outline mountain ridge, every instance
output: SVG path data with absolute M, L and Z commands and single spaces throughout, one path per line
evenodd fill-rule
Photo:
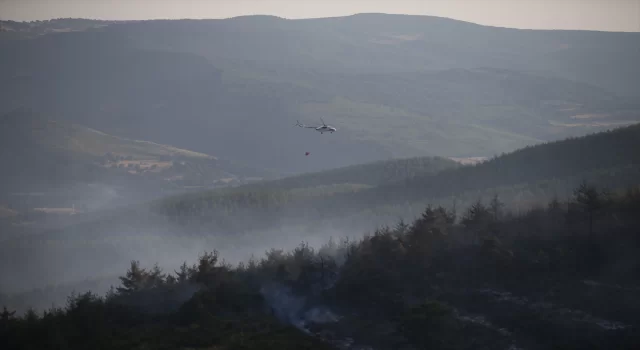
M 0 108 L 8 110 L 21 103 L 71 122 L 123 137 L 153 141 L 287 173 L 309 172 L 395 157 L 433 156 L 456 157 L 488 157 L 532 144 L 640 121 L 640 106 L 632 102 L 640 89 L 636 34 L 521 31 L 460 24 L 453 20 L 379 14 L 325 19 L 293 20 L 250 16 L 234 20 L 152 20 L 113 24 L 96 30 L 47 35 L 27 40 L 0 40 L 0 78 L 8 82 L 0 88 Z M 329 139 L 283 128 L 297 120 L 315 120 L 324 115 L 341 130 Z M 573 115 L 558 110 L 577 108 Z M 309 150 L 313 158 L 299 157 Z
M 443 16 L 420 14 L 409 14 L 378 12 L 356 12 L 358 13 L 320 17 L 290 18 L 276 15 L 262 14 L 240 15 L 222 18 L 204 18 L 144 19 L 97 19 L 85 17 L 61 17 L 39 20 L 0 20 L 0 25 L 4 25 L 8 27 L 4 29 L 8 31 L 15 29 L 9 27 L 12 23 L 24 28 L 27 23 L 33 27 L 52 25 L 58 25 L 62 23 L 96 23 L 108 25 L 112 24 L 157 21 L 205 21 L 228 20 L 237 20 L 261 18 L 292 21 L 321 20 L 361 17 L 372 17 L 393 16 L 397 17 L 452 21 L 452 22 L 469 24 L 482 27 L 528 31 L 542 31 L 585 32 L 612 33 L 636 33 L 639 31 L 620 31 L 604 30 L 582 29 L 559 29 L 521 28 L 484 24 L 466 20 Z

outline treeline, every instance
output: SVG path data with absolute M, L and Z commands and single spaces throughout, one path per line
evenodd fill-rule
M 91 292 L 70 295 L 66 307 L 54 307 L 41 314 L 31 310 L 21 317 L 5 307 L 0 316 L 0 342 L 4 348 L 17 349 L 50 348 L 83 349 L 136 349 L 150 347 L 156 349 L 197 348 L 220 346 L 226 349 L 260 349 L 271 348 L 294 349 L 331 349 L 327 345 L 310 337 L 291 326 L 282 324 L 266 310 L 259 292 L 242 283 L 237 273 L 228 266 L 218 261 L 217 252 L 206 253 L 192 266 L 183 265 L 176 274 L 165 274 L 156 267 L 149 270 L 142 268 L 134 261 L 126 275 L 121 278 L 121 286 L 114 288 L 103 297 Z
M 462 165 L 450 159 L 439 157 L 414 157 L 405 159 L 396 159 L 363 164 L 354 165 L 336 169 L 288 177 L 284 179 L 266 182 L 254 186 L 262 186 L 270 188 L 287 189 L 302 188 L 341 184 L 359 184 L 371 186 L 377 186 L 386 183 L 395 182 L 420 175 L 433 174 L 446 169 L 457 168 Z
M 22 39 L 32 39 L 42 35 L 64 31 L 82 31 L 100 27 L 114 23 L 116 21 L 106 21 L 85 19 L 63 18 L 58 19 L 27 21 L 22 21 L 0 20 L 0 39 L 5 40 L 9 39 L 13 40 Z
M 0 340 L 14 349 L 44 347 L 131 349 L 142 347 L 165 348 L 219 346 L 230 349 L 267 347 L 321 349 L 347 338 L 357 343 L 386 348 L 462 349 L 523 347 L 529 349 L 632 349 L 640 340 L 638 316 L 640 300 L 637 295 L 640 241 L 640 188 L 630 188 L 623 193 L 609 193 L 584 182 L 573 191 L 570 201 L 552 200 L 548 205 L 516 216 L 497 196 L 486 202 L 479 201 L 457 214 L 442 207 L 428 206 L 416 221 L 382 228 L 358 241 L 331 241 L 316 250 L 304 243 L 289 253 L 273 248 L 262 259 L 253 259 L 234 267 L 222 261 L 215 251 L 202 254 L 194 265 L 184 264 L 170 274 L 155 266 L 147 270 L 134 260 L 119 286 L 103 297 L 88 293 L 72 296 L 66 308 L 54 308 L 41 314 L 31 311 L 21 317 L 6 308 L 0 318 Z
M 251 221 L 260 222 L 262 228 L 268 227 L 270 223 L 286 218 L 307 218 L 316 212 L 306 210 L 317 206 L 317 198 L 328 197 L 339 194 L 352 194 L 363 189 L 420 175 L 435 173 L 444 169 L 456 168 L 461 165 L 451 160 L 437 157 L 419 157 L 370 163 L 303 175 L 228 189 L 222 189 L 210 192 L 183 195 L 167 199 L 154 203 L 155 211 L 169 217 L 172 221 L 186 224 L 196 222 L 200 225 L 211 225 L 221 229 L 244 229 L 235 223 Z M 305 212 L 299 211 L 306 207 Z
M 372 188 L 365 186 L 346 185 L 287 190 L 270 189 L 266 188 L 250 190 L 241 187 L 218 191 L 213 194 L 194 194 L 154 203 L 154 212 L 171 222 L 193 229 L 204 230 L 210 232 L 247 232 L 252 230 L 315 223 L 331 224 L 335 227 L 354 224 L 363 228 L 367 222 L 386 223 L 399 217 L 411 218 L 420 214 L 421 207 L 429 203 L 436 203 L 450 209 L 469 206 L 479 199 L 488 199 L 497 193 L 516 213 L 541 205 L 555 197 L 566 200 L 574 187 L 584 180 L 614 191 L 624 187 L 637 185 L 640 172 L 640 165 L 632 165 L 625 167 L 590 171 L 567 177 L 547 179 L 486 188 L 478 188 L 459 192 L 454 184 L 441 183 L 441 188 L 427 182 L 421 186 L 413 186 L 409 183 Z M 429 189 L 436 193 L 429 195 Z M 443 175 L 440 180 L 447 180 Z M 445 191 L 448 185 L 450 192 Z
M 640 154 L 635 150 L 640 149 L 640 124 L 581 137 L 569 139 L 525 148 L 508 154 L 499 156 L 479 164 L 461 169 L 446 170 L 436 174 L 419 177 L 400 183 L 381 186 L 387 191 L 395 194 L 395 198 L 437 197 L 454 193 L 503 186 L 569 177 L 593 171 L 612 169 L 613 170 L 640 164 Z
M 452 167 L 437 158 L 423 158 L 365 165 L 231 189 L 170 198 L 154 203 L 154 210 L 176 222 L 229 230 L 243 230 L 247 227 L 268 227 L 279 224 L 284 220 L 307 220 L 326 219 L 339 220 L 344 217 L 368 211 L 395 207 L 399 209 L 388 211 L 391 216 L 418 204 L 448 201 L 447 205 L 469 205 L 478 198 L 499 194 L 509 203 L 521 203 L 521 211 L 532 205 L 542 204 L 554 197 L 566 199 L 574 187 L 584 180 L 609 189 L 637 185 L 640 174 L 640 157 L 635 150 L 640 148 L 640 126 L 637 125 L 588 136 L 530 147 L 505 155 L 500 156 L 474 166 Z M 365 179 L 357 182 L 370 186 L 344 188 L 340 191 L 291 191 L 293 187 L 314 186 L 342 181 L 357 181 L 356 174 Z

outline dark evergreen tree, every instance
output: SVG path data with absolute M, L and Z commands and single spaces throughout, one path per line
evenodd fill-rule
M 584 182 L 582 182 L 578 188 L 574 191 L 575 201 L 580 211 L 581 211 L 586 215 L 588 223 L 588 231 L 590 240 L 593 234 L 593 224 L 596 217 L 605 206 L 605 195 L 597 190 L 597 188 Z
M 493 195 L 493 196 L 490 203 L 490 209 L 492 214 L 495 221 L 498 221 L 500 216 L 502 213 L 502 208 L 504 207 L 504 203 L 500 201 L 498 194 L 497 193 Z
M 140 267 L 139 261 L 131 261 L 130 267 L 125 276 L 119 277 L 121 281 L 122 286 L 118 287 L 117 288 L 118 293 L 125 294 L 129 294 L 136 291 L 142 290 L 148 286 L 149 278 L 149 273 L 144 269 Z

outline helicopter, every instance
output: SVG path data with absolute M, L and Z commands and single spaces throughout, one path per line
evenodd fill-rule
M 329 132 L 332 133 L 338 130 L 336 128 L 328 125 L 324 122 L 322 118 L 320 118 L 322 122 L 322 126 L 307 126 L 303 124 L 301 124 L 298 120 L 295 126 L 296 126 L 304 128 L 310 128 L 314 129 L 322 134 L 325 132 Z

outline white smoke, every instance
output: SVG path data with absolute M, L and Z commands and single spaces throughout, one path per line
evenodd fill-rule
M 266 285 L 262 286 L 260 291 L 277 318 L 281 321 L 292 325 L 304 332 L 309 333 L 307 326 L 311 323 L 329 323 L 338 321 L 340 317 L 326 307 L 322 306 L 314 306 L 308 305 L 307 297 L 301 296 L 296 296 L 289 287 L 274 282 Z

